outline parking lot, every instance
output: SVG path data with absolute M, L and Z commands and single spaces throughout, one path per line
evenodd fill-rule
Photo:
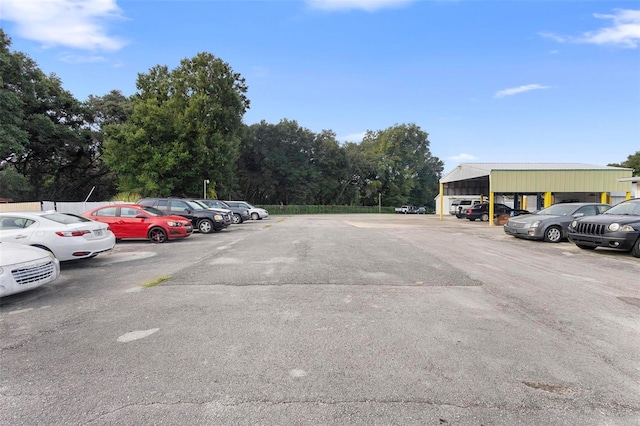
M 112 253 L 63 265 L 59 280 L 35 290 L 0 299 L 0 403 L 0 424 L 69 424 L 372 425 L 480 425 L 547 424 L 640 425 L 640 261 L 629 254 L 605 250 L 585 251 L 568 242 L 553 244 L 516 239 L 485 223 L 428 215 L 286 215 L 232 226 L 221 232 L 167 243 L 119 242 Z

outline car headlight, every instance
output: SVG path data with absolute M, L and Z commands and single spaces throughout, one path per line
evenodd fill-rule
M 215 220 L 223 220 L 222 216 L 218 214 L 217 214 L 214 216 Z
M 537 228 L 540 224 L 540 220 L 538 220 L 533 222 L 532 222 L 530 226 L 530 228 Z
M 576 228 L 577 224 L 577 222 L 575 219 L 574 221 L 572 221 L 570 226 L 572 227 L 570 228 Z
M 624 225 L 620 227 L 619 230 L 623 232 L 634 232 L 635 230 L 632 226 L 628 225 Z
M 608 226 L 608 230 L 614 232 L 619 230 L 620 229 L 620 225 L 617 223 L 612 223 Z
M 178 227 L 182 226 L 182 223 L 180 222 L 173 221 L 169 221 L 167 222 L 168 226 L 174 227 Z

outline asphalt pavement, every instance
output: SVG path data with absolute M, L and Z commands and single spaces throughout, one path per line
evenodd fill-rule
M 347 425 L 640 425 L 640 261 L 629 254 L 605 250 L 583 251 L 568 242 L 556 244 L 521 240 L 505 235 L 501 228 L 448 216 L 372 214 L 279 216 L 232 226 L 211 235 L 195 234 L 185 240 L 160 244 L 137 241 L 119 242 L 112 253 L 63 265 L 60 279 L 36 290 L 0 299 L 0 425 Z

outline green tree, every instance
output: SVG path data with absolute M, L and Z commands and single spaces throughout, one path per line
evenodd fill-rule
M 373 132 L 369 131 L 365 136 L 361 145 L 364 152 L 375 165 L 377 176 L 371 183 L 378 181 L 379 190 L 385 205 L 400 205 L 404 204 L 423 205 L 432 205 L 434 196 L 438 191 L 438 183 L 443 170 L 443 163 L 437 158 L 432 156 L 429 146 L 428 134 L 414 124 L 402 124 L 393 126 L 381 131 Z M 378 195 L 370 191 L 365 195 L 368 199 L 367 204 L 375 204 Z
M 240 175 L 242 179 L 241 185 L 246 191 L 246 198 L 258 203 L 267 203 L 302 204 L 312 202 L 321 185 L 320 170 L 315 164 L 317 151 L 316 135 L 309 130 L 299 126 L 297 122 L 284 119 L 277 124 L 270 124 L 265 121 L 249 126 L 242 143 L 242 155 L 239 162 Z
M 629 155 L 626 161 L 619 164 L 609 164 L 609 166 L 616 167 L 620 167 L 629 168 L 633 169 L 633 176 L 640 176 L 640 151 L 638 151 L 634 154 Z
M 132 97 L 133 113 L 126 123 L 105 125 L 105 160 L 118 175 L 120 191 L 138 191 L 144 195 L 200 195 L 204 179 L 209 179 L 211 187 L 219 194 L 230 194 L 236 183 L 235 171 L 243 116 L 250 103 L 245 95 L 247 87 L 243 78 L 232 70 L 228 64 L 208 53 L 200 53 L 191 59 L 183 59 L 177 68 L 170 70 L 165 66 L 156 66 L 146 74 L 139 74 L 137 82 L 138 92 Z
M 0 29 L 0 105 L 2 112 L 0 116 L 0 168 L 4 170 L 11 169 L 24 177 L 29 184 L 18 188 L 3 186 L 1 191 L 17 193 L 16 201 L 38 200 L 47 199 L 63 201 L 83 199 L 89 192 L 105 171 L 101 169 L 89 125 L 88 110 L 67 91 L 63 89 L 60 79 L 53 74 L 47 76 L 38 67 L 35 62 L 23 53 L 10 51 L 11 39 Z M 7 185 L 18 180 L 9 178 Z

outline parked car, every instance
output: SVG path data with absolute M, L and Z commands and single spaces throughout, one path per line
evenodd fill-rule
M 225 228 L 225 222 L 223 216 L 198 204 L 185 199 L 168 197 L 166 198 L 145 198 L 138 200 L 136 204 L 154 207 L 166 214 L 181 216 L 191 221 L 193 227 L 203 234 L 207 234 L 220 231 Z
M 426 214 L 427 212 L 426 207 L 418 207 L 411 213 L 416 214 Z
M 192 235 L 193 227 L 189 220 L 181 216 L 168 215 L 155 208 L 147 206 L 134 204 L 118 204 L 96 208 L 81 214 L 85 218 L 107 224 L 117 239 L 146 239 L 155 243 L 162 243 L 168 240 L 182 239 Z
M 225 228 L 232 224 L 233 213 L 231 209 L 225 208 L 211 207 L 195 199 L 188 199 L 190 202 L 195 203 L 202 207 L 202 208 L 207 209 L 219 214 L 223 217 L 224 225 Z
M 59 261 L 64 261 L 94 257 L 99 254 L 111 251 L 115 245 L 115 237 L 108 225 L 90 220 L 80 216 L 52 211 L 43 212 L 10 212 L 0 213 L 0 241 L 23 244 L 38 247 L 52 252 Z
M 582 249 L 592 250 L 599 247 L 630 251 L 634 257 L 640 257 L 640 197 L 618 203 L 600 215 L 580 218 L 573 221 L 568 227 L 568 239 Z
M 248 209 L 239 207 L 233 207 L 228 205 L 221 200 L 203 199 L 199 199 L 195 200 L 201 203 L 206 205 L 211 208 L 220 208 L 229 209 L 233 212 L 232 222 L 235 224 L 239 224 L 251 219 Z
M 412 213 L 415 208 L 416 207 L 408 205 L 404 205 L 402 206 L 394 209 L 395 213 L 402 214 L 408 214 Z
M 0 297 L 6 296 L 33 289 L 53 281 L 60 275 L 60 266 L 59 262 L 51 252 L 36 247 L 20 244 L 0 242 L 0 251 L 3 253 L 0 257 Z
M 261 220 L 269 217 L 269 213 L 266 209 L 258 208 L 244 201 L 229 201 L 225 200 L 224 202 L 232 208 L 244 208 L 248 210 L 252 220 Z
M 489 221 L 489 203 L 487 202 L 477 204 L 466 210 L 464 217 L 472 221 L 479 219 L 482 221 Z M 494 203 L 494 217 L 502 215 L 518 216 L 524 214 L 529 214 L 529 211 L 520 209 L 514 209 L 504 204 L 498 203 Z
M 563 203 L 561 204 L 556 204 L 532 214 L 518 216 L 508 219 L 503 228 L 506 234 L 521 238 L 539 240 L 556 243 L 567 238 L 568 228 L 571 222 L 577 218 L 587 216 L 594 216 L 602 213 L 609 209 L 611 206 L 607 204 L 597 203 Z
M 465 216 L 466 210 L 478 204 L 480 204 L 480 200 L 463 199 L 458 200 L 454 200 L 451 205 L 450 212 L 451 215 L 455 215 L 458 218 L 464 218 Z

